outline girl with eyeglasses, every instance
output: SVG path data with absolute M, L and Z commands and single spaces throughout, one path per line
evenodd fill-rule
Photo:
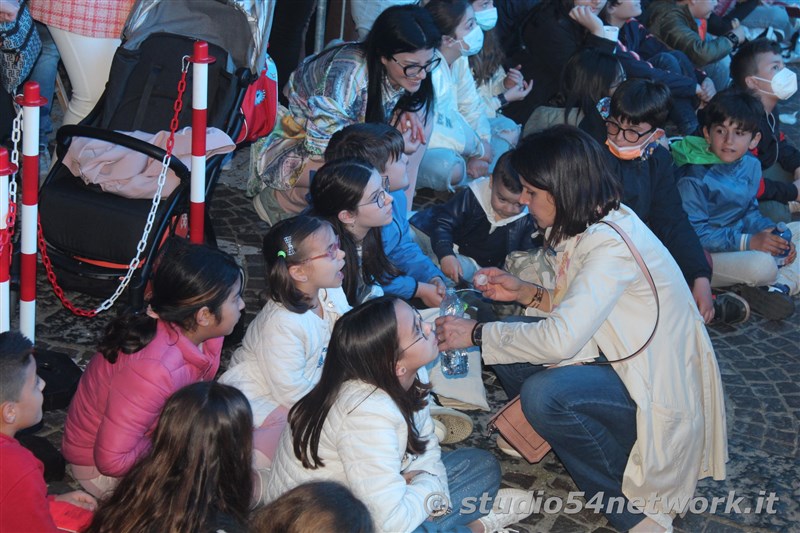
M 254 172 L 248 185 L 248 195 L 255 196 L 254 207 L 260 218 L 272 223 L 302 211 L 308 205 L 305 198 L 310 185 L 310 175 L 324 163 L 323 155 L 330 137 L 337 131 L 350 124 L 365 122 L 389 123 L 404 133 L 406 153 L 409 157 L 409 205 L 412 198 L 419 162 L 425 150 L 425 142 L 434 124 L 428 117 L 433 109 L 433 91 L 429 74 L 438 66 L 434 53 L 442 37 L 427 11 L 417 5 L 401 5 L 388 8 L 376 20 L 370 33 L 363 42 L 347 43 L 327 49 L 305 60 L 291 76 L 285 89 L 289 103 L 273 133 L 253 144 L 252 153 Z
M 287 411 L 316 384 L 321 374 L 333 325 L 350 307 L 341 288 L 346 254 L 339 248 L 339 240 L 330 224 L 323 220 L 302 215 L 276 223 L 264 237 L 262 249 L 266 265 L 267 291 L 268 301 L 248 327 L 241 346 L 233 354 L 229 368 L 220 378 L 220 382 L 237 387 L 246 395 L 253 411 L 254 435 L 254 466 L 261 472 L 271 466 L 278 439 L 285 425 Z
M 267 487 L 267 499 L 271 501 L 302 483 L 322 480 L 339 482 L 349 488 L 369 509 L 377 531 L 396 532 L 422 531 L 495 532 L 528 516 L 532 510 L 521 501 L 527 494 L 519 489 L 498 489 L 501 475 L 498 461 L 485 450 L 465 448 L 443 453 L 435 437 L 429 406 L 429 391 L 423 367 L 437 357 L 437 341 L 430 324 L 423 322 L 418 312 L 400 299 L 382 297 L 363 304 L 344 315 L 334 327 L 326 363 L 319 382 L 289 413 L 289 429 L 282 436 Z M 476 504 L 479 498 L 488 505 Z M 490 510 L 493 502 L 498 510 Z
M 327 220 L 332 224 L 341 240 L 342 248 L 346 252 L 343 288 L 351 305 L 355 305 L 377 294 L 387 293 L 406 298 L 420 298 L 428 307 L 438 307 L 445 292 L 444 276 L 417 247 L 394 246 L 388 255 L 382 236 L 382 228 L 393 222 L 393 197 L 387 191 L 387 182 L 373 166 L 363 160 L 355 158 L 343 158 L 328 162 L 316 173 L 310 189 L 311 213 Z M 397 283 L 398 278 L 405 283 Z M 410 286 L 411 291 L 404 290 Z

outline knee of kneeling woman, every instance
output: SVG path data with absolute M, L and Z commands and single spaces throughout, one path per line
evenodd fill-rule
M 553 423 L 563 419 L 564 414 L 569 411 L 566 401 L 562 401 L 561 394 L 562 386 L 550 379 L 549 371 L 544 371 L 533 375 L 526 380 L 522 386 L 520 393 L 523 411 L 529 423 L 538 431 L 544 432 Z

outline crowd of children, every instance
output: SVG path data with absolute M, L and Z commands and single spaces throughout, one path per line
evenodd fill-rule
M 489 451 L 467 448 L 442 452 L 442 419 L 432 413 L 437 388 L 428 377 L 440 350 L 480 346 L 510 396 L 522 392 L 525 416 L 552 444 L 582 491 L 633 497 L 647 486 L 691 496 L 698 477 L 725 477 L 725 425 L 718 369 L 704 324 L 744 322 L 752 311 L 774 321 L 792 317 L 800 284 L 800 222 L 793 221 L 800 194 L 800 153 L 780 130 L 777 105 L 797 92 L 797 75 L 784 64 L 794 25 L 780 10 L 714 12 L 715 0 L 543 0 L 513 22 L 489 0 L 429 0 L 421 5 L 390 1 L 374 22 L 359 21 L 363 42 L 336 45 L 304 61 L 287 82 L 288 102 L 273 133 L 253 145 L 249 188 L 257 215 L 271 224 L 263 240 L 265 301 L 226 368 L 220 373 L 222 342 L 242 317 L 244 272 L 228 253 L 168 240 L 154 271 L 147 303 L 111 321 L 81 380 L 66 417 L 62 452 L 81 491 L 48 498 L 40 464 L 13 436 L 41 419 L 42 389 L 31 343 L 17 333 L 0 333 L 0 531 L 56 531 L 68 517 L 87 531 L 355 531 L 500 531 L 531 514 L 520 510 L 522 491 L 501 488 L 500 465 Z M 439 309 L 448 286 L 475 286 L 489 300 L 518 303 L 535 318 L 511 326 L 450 318 L 427 323 L 413 305 Z M 610 228 L 623 225 L 645 255 L 662 298 L 656 328 L 635 363 L 645 381 L 618 368 L 586 365 L 541 372 L 544 364 L 621 358 L 633 352 L 652 303 L 645 275 Z M 614 435 L 613 464 L 602 465 L 582 451 L 583 437 L 555 430 L 555 402 L 568 414 L 596 422 L 596 435 Z M 671 508 L 643 514 L 606 514 L 613 527 L 635 531 L 669 531 Z M 416 213 L 410 209 L 416 187 L 434 188 L 451 197 Z M 672 335 L 681 335 L 685 365 L 657 357 Z M 617 419 L 575 405 L 576 398 L 617 402 Z M 482 496 L 504 504 L 464 512 L 457 503 Z M 671 467 L 682 470 L 678 481 L 656 472 L 678 447 Z M 666 422 L 671 409 L 680 410 L 687 434 Z M 766 20 L 780 41 L 757 36 Z M 510 57 L 501 46 L 517 40 Z M 669 374 L 680 387 L 663 385 Z

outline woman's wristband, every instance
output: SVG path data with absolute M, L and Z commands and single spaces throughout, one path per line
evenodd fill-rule
M 496 96 L 500 103 L 500 107 L 504 107 L 508 102 L 504 94 L 505 93 L 500 93 Z
M 544 294 L 544 289 L 542 286 L 534 284 L 535 290 L 534 294 L 531 300 L 525 307 L 528 308 L 538 308 L 541 304 Z

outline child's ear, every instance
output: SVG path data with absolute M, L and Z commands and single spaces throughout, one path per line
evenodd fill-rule
M 751 141 L 749 145 L 749 150 L 754 150 L 758 145 L 761 139 L 761 134 L 760 132 L 756 132 Z
M 304 268 L 304 264 L 298 264 L 294 265 L 290 265 L 288 269 L 290 277 L 296 282 L 301 283 L 308 281 L 308 276 Z
M 16 402 L 7 401 L 0 404 L 0 414 L 2 417 L 2 423 L 8 425 L 16 423 Z
M 747 88 L 752 91 L 756 91 L 758 90 L 757 81 L 754 75 L 744 77 L 744 81 Z
M 354 213 L 347 210 L 343 210 L 338 213 L 337 217 L 342 223 L 347 225 L 354 223 L 356 218 Z
M 195 314 L 195 321 L 198 326 L 208 326 L 213 324 L 212 320 L 213 314 L 207 306 L 202 306 Z
M 711 142 L 709 129 L 707 126 L 703 126 L 702 130 L 704 138 L 709 145 Z
M 396 375 L 399 379 L 400 378 L 406 374 L 408 369 L 399 361 L 397 361 L 395 369 Z

